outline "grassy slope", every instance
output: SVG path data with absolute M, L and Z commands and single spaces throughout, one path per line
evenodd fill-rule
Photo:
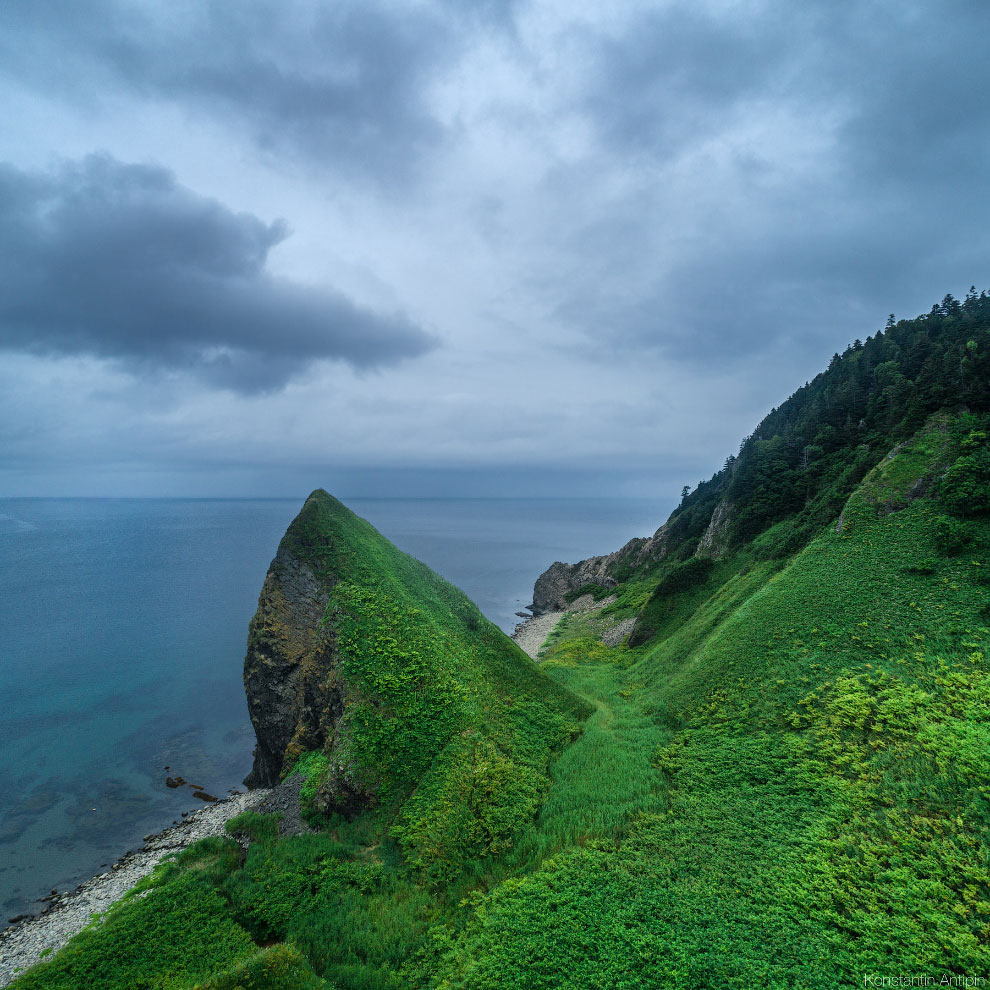
M 376 786 L 383 801 L 404 797 L 410 787 L 419 784 L 445 746 L 463 756 L 464 742 L 457 742 L 460 733 L 482 732 L 491 742 L 534 766 L 548 757 L 533 737 L 532 724 L 551 719 L 559 743 L 573 727 L 573 720 L 586 713 L 571 694 L 546 679 L 462 593 L 418 561 L 398 550 L 373 528 L 324 491 L 313 492 L 288 531 L 283 545 L 312 565 L 318 577 L 332 585 L 324 620 L 335 634 L 349 701 L 343 734 L 366 782 Z
M 336 620 L 353 640 L 347 675 L 363 698 L 380 699 L 401 680 L 406 656 L 443 644 L 432 669 L 467 686 L 446 694 L 460 728 L 435 753 L 421 784 L 403 805 L 401 766 L 391 773 L 380 808 L 318 835 L 278 841 L 264 820 L 244 820 L 256 840 L 240 866 L 218 845 L 206 869 L 175 868 L 155 888 L 157 927 L 142 928 L 146 901 L 125 904 L 106 926 L 77 941 L 67 958 L 138 957 L 130 979 L 92 985 L 186 987 L 229 966 L 209 987 L 312 987 L 322 978 L 339 987 L 587 988 L 853 986 L 869 973 L 981 973 L 990 966 L 990 846 L 988 842 L 990 759 L 990 536 L 984 522 L 969 523 L 970 543 L 949 557 L 935 536 L 942 510 L 934 501 L 906 499 L 914 481 L 942 462 L 946 440 L 945 422 L 938 421 L 871 473 L 846 505 L 841 533 L 830 525 L 790 562 L 763 561 L 752 547 L 716 565 L 703 583 L 683 587 L 654 613 L 655 635 L 644 646 L 607 648 L 594 639 L 594 618 L 574 616 L 550 645 L 541 675 L 527 667 L 518 692 L 486 686 L 487 670 L 517 669 L 497 630 L 465 641 L 464 597 L 391 548 L 363 546 L 372 537 L 359 527 L 336 553 L 351 553 L 369 596 L 353 583 L 335 587 Z M 551 762 L 553 741 L 576 714 L 575 694 L 591 712 L 579 737 Z M 619 616 L 649 599 L 649 583 L 637 579 L 610 609 Z M 178 945 L 155 970 L 145 940 L 176 932 Z M 200 919 L 224 949 L 222 959 L 182 919 L 201 902 Z M 68 986 L 57 961 L 21 986 Z M 388 705 L 376 704 L 370 740 L 388 737 Z M 403 717 L 431 717 L 431 686 L 416 681 L 426 707 L 403 708 Z M 480 658 L 480 674 L 462 671 Z
M 216 986 L 289 986 L 290 970 L 300 986 L 310 986 L 309 964 L 295 954 L 256 955 L 259 946 L 290 939 L 300 945 L 320 972 L 346 980 L 361 972 L 357 985 L 385 985 L 459 895 L 521 839 L 549 786 L 548 767 L 591 709 L 543 673 L 457 589 L 398 549 L 326 492 L 312 494 L 285 536 L 285 546 L 311 564 L 331 593 L 324 620 L 335 633 L 349 706 L 341 736 L 378 804 L 355 821 L 331 820 L 329 832 L 279 843 L 262 827 L 248 861 L 240 867 L 234 845 L 213 847 L 207 868 L 187 858 L 188 868 L 162 871 L 147 897 L 125 903 L 54 959 L 22 978 L 17 987 L 185 987 L 234 967 Z M 307 759 L 309 792 L 317 789 L 326 761 Z M 264 983 L 268 971 L 280 973 L 276 982 Z
M 931 541 L 933 504 L 919 501 L 892 515 L 878 516 L 876 505 L 898 497 L 929 464 L 939 445 L 938 430 L 927 433 L 870 476 L 847 508 L 843 533 L 828 528 L 783 570 L 737 558 L 738 572 L 658 641 L 628 655 L 575 666 L 566 632 L 553 651 L 565 661 L 554 672 L 561 682 L 599 701 L 598 729 L 614 733 L 607 776 L 589 791 L 589 774 L 604 766 L 597 754 L 601 738 L 589 730 L 558 763 L 546 810 L 566 804 L 565 816 L 583 840 L 527 877 L 501 887 L 482 905 L 452 954 L 453 986 L 555 988 L 564 972 L 568 987 L 838 986 L 860 984 L 866 972 L 984 972 L 990 966 L 987 807 L 990 766 L 990 635 L 983 572 L 989 550 L 985 526 L 964 557 L 943 558 Z M 621 808 L 624 794 L 637 795 L 617 821 L 595 811 L 600 800 Z

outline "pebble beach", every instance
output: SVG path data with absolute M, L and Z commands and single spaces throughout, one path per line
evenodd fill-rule
M 0 987 L 5 987 L 21 972 L 40 960 L 43 954 L 56 951 L 92 920 L 93 916 L 103 913 L 163 860 L 202 838 L 225 834 L 226 821 L 246 810 L 259 807 L 270 795 L 269 789 L 259 789 L 246 793 L 236 794 L 204 807 L 190 815 L 180 823 L 149 837 L 142 848 L 128 853 L 113 864 L 110 870 L 86 881 L 74 890 L 51 897 L 46 910 L 38 916 L 26 919 L 0 932 Z

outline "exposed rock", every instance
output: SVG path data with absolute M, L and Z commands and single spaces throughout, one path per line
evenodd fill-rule
M 638 617 L 633 616 L 621 620 L 605 630 L 601 636 L 601 640 L 606 646 L 613 647 L 617 646 L 633 631 Z
M 536 580 L 532 607 L 535 615 L 556 611 L 566 611 L 573 607 L 566 601 L 566 595 L 589 584 L 596 584 L 604 588 L 614 587 L 618 582 L 614 574 L 618 567 L 635 567 L 644 563 L 662 560 L 667 552 L 667 524 L 659 528 L 653 536 L 648 538 L 635 538 L 620 549 L 608 555 L 589 558 L 574 564 L 555 562 Z
M 264 814 L 280 814 L 279 829 L 280 835 L 295 835 L 308 833 L 313 831 L 303 817 L 300 791 L 304 778 L 299 774 L 291 774 L 279 784 L 269 790 L 263 801 L 255 807 L 258 812 Z
M 325 709 L 342 708 L 341 699 L 334 694 L 332 672 L 334 667 L 333 644 L 318 628 L 328 600 L 328 589 L 320 584 L 310 566 L 293 555 L 283 542 L 268 571 L 259 600 L 258 609 L 250 624 L 244 679 L 250 715 L 257 737 L 253 770 L 244 782 L 250 787 L 271 786 L 277 783 L 291 744 L 296 744 L 296 752 L 323 745 L 321 717 Z
M 909 503 L 921 498 L 927 497 L 932 490 L 934 485 L 935 479 L 933 475 L 926 475 L 917 479 L 905 493 L 904 498 Z
M 732 507 L 730 503 L 724 500 L 718 502 L 708 526 L 701 538 L 695 551 L 697 555 L 719 559 L 726 553 L 728 542 L 728 534 L 731 517 Z
M 323 750 L 330 761 L 330 771 L 316 794 L 313 805 L 323 814 L 339 811 L 350 816 L 369 804 L 371 799 L 356 778 L 355 769 L 343 754 L 347 748 L 341 724 L 347 702 L 347 689 L 339 675 L 340 660 L 329 624 L 323 621 L 335 574 L 316 574 L 313 568 L 290 550 L 292 526 L 267 573 L 257 611 L 251 622 L 244 677 L 249 712 L 257 737 L 253 770 L 244 782 L 250 787 L 277 785 L 286 766 L 304 751 Z

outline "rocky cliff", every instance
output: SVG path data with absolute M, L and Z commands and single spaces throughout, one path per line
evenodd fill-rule
M 534 586 L 532 609 L 536 615 L 568 608 L 568 594 L 589 585 L 597 585 L 605 589 L 613 587 L 630 572 L 646 564 L 659 562 L 664 559 L 668 551 L 667 528 L 665 523 L 649 538 L 634 538 L 617 551 L 607 555 L 589 558 L 574 564 L 556 562 L 540 575 Z
M 269 568 L 250 628 L 244 678 L 249 710 L 258 740 L 252 772 L 245 782 L 250 786 L 269 786 L 277 781 L 285 758 L 294 741 L 310 748 L 322 744 L 325 730 L 320 717 L 323 711 L 339 706 L 340 701 L 314 673 L 335 667 L 332 638 L 318 627 L 328 601 L 328 592 L 320 583 L 310 567 L 282 546 Z
M 698 556 L 709 557 L 719 559 L 725 555 L 727 549 L 732 513 L 732 505 L 724 500 L 717 503 L 709 524 L 699 542 L 695 552 Z
M 267 573 L 256 613 L 251 622 L 244 671 L 245 691 L 257 741 L 252 770 L 245 782 L 249 788 L 277 784 L 284 769 L 304 752 L 319 750 L 329 754 L 329 770 L 321 795 L 324 808 L 352 813 L 369 802 L 370 796 L 360 782 L 353 762 L 347 757 L 346 730 L 343 720 L 348 698 L 332 624 L 324 621 L 331 590 L 339 578 L 333 571 L 322 571 L 294 551 L 300 533 L 290 526 Z
M 518 706 L 541 708 L 562 737 L 571 732 L 572 720 L 586 715 L 586 706 L 544 674 L 456 588 L 391 544 L 372 527 L 323 490 L 312 493 L 288 529 L 269 568 L 250 629 L 244 676 L 249 711 L 258 740 L 248 786 L 275 784 L 304 753 L 319 753 L 320 759 L 306 761 L 313 810 L 322 815 L 339 812 L 349 816 L 374 803 L 389 802 L 396 806 L 427 779 L 435 800 L 442 803 L 447 778 L 459 764 L 465 747 L 491 747 L 505 758 L 518 748 L 530 762 L 533 754 L 519 743 Z M 541 760 L 547 761 L 558 740 L 548 732 Z M 434 813 L 420 789 L 423 820 Z

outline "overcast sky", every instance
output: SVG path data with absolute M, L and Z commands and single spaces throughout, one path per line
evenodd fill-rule
M 274 0 L 3 0 L 0 28 L 0 495 L 303 495 L 317 485 L 345 495 L 670 495 L 712 473 L 768 410 L 827 365 L 832 353 L 884 326 L 888 313 L 912 317 L 945 295 L 990 286 L 990 5 L 980 2 L 720 0 L 680 2 Z

